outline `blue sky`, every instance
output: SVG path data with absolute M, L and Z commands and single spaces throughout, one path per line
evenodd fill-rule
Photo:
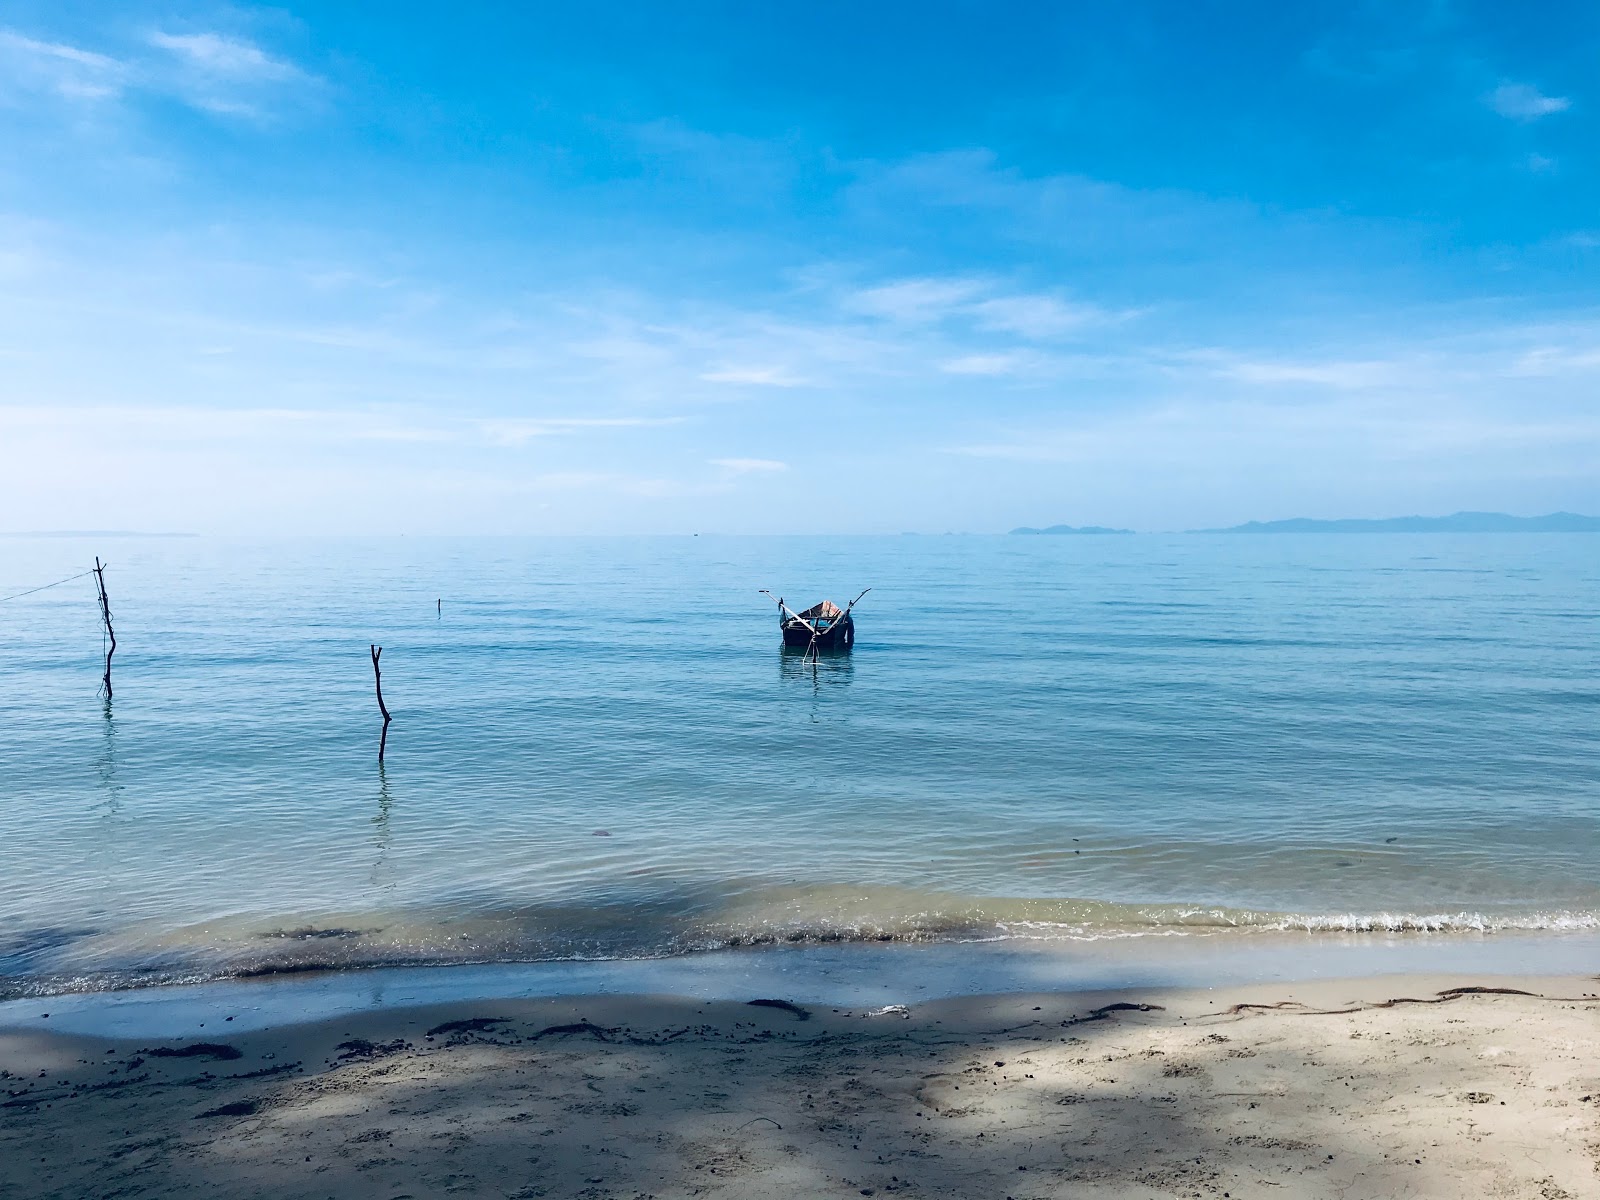
M 1591 6 L 1478 4 L 522 4 L 250 5 L 10 2 L 0 22 L 0 528 L 177 528 L 210 533 L 388 533 L 989 531 L 1057 522 L 1173 529 L 1293 516 L 1376 516 L 1469 509 L 1600 511 L 1600 191 L 1595 152 L 1600 13 Z

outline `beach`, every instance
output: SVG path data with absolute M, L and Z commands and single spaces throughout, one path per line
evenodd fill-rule
M 1387 977 L 1225 987 L 951 997 L 909 1006 L 839 1007 L 752 996 L 756 1002 L 617 995 L 489 1000 L 365 1011 L 232 1033 L 226 1015 L 182 1038 L 110 1038 L 48 1031 L 48 1020 L 0 1030 L 0 1193 L 10 1198 L 200 1195 L 224 1197 L 679 1197 L 915 1196 L 1004 1197 L 1498 1197 L 1558 1200 L 1600 1193 L 1600 984 L 1595 977 L 1476 976 Z
M 1481 3 L 1014 5 L 396 4 L 30 0 L 0 15 L 0 1196 L 0 1200 L 883 1200 L 1600 1200 L 1600 164 L 1594 158 L 1600 11 Z

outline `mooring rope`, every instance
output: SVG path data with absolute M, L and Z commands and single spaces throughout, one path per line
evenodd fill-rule
M 94 574 L 93 569 L 65 579 L 0 598 L 0 602 L 3 602 L 16 599 L 58 586 Z

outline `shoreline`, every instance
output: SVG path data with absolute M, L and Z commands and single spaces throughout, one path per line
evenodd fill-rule
M 979 942 L 847 943 L 708 951 L 665 958 L 358 968 L 57 994 L 0 1001 L 0 1029 L 39 1029 L 108 1036 L 183 1037 L 225 1021 L 236 1030 L 252 1030 L 339 1017 L 345 1014 L 455 1003 L 568 995 L 674 995 L 702 1001 L 731 1001 L 769 995 L 828 1005 L 918 1004 L 955 997 L 1040 992 L 1065 995 L 1150 988 L 1164 991 L 1422 975 L 1462 977 L 1570 977 L 1600 973 L 1600 932 L 1502 934 L 1210 934 L 1080 941 L 1011 939 Z
M 634 1200 L 673 1197 L 1140 1197 L 1506 1196 L 1517 1200 L 1573 1200 L 1592 1193 L 1600 1173 L 1600 982 L 1591 976 L 1403 975 L 1204 987 L 947 996 L 906 1006 L 765 1003 L 637 994 L 475 999 L 412 1007 L 371 1007 L 319 1020 L 250 1029 L 226 1021 L 195 1038 L 92 1036 L 36 1026 L 0 1029 L 0 1193 L 23 1200 L 200 1191 L 223 1198 L 367 1195 L 415 1200 L 456 1195 Z

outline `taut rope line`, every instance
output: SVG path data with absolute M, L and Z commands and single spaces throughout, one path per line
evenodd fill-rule
M 0 598 L 0 602 L 12 600 L 36 593 L 51 588 L 94 574 L 94 570 L 89 570 L 62 580 Z

